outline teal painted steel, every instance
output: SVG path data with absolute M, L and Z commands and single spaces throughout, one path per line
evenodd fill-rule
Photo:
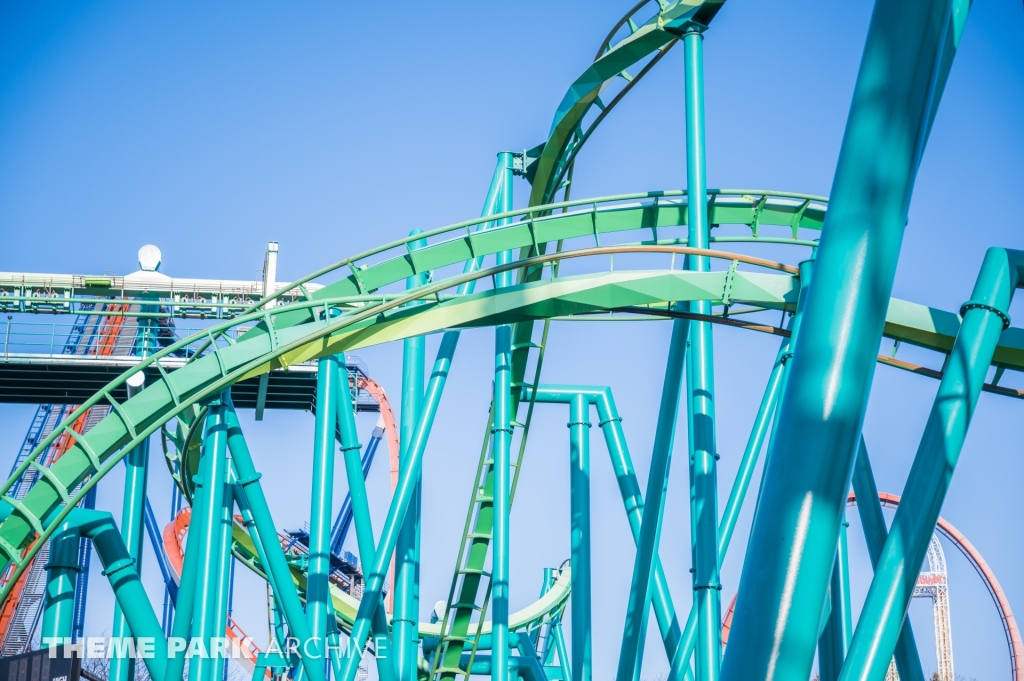
M 418 642 L 420 547 L 422 488 L 422 472 L 418 477 L 413 499 L 398 538 L 395 560 L 394 606 L 392 624 L 392 638 L 395 657 L 395 667 L 399 681 L 416 681 L 419 646 Z M 423 335 L 403 340 L 403 365 L 400 419 L 400 471 L 407 461 L 409 445 L 422 408 L 424 388 L 425 342 Z M 420 274 L 406 279 L 406 288 L 411 289 L 426 284 L 428 279 L 427 274 Z M 410 251 L 426 246 L 426 239 L 410 243 Z M 414 229 L 409 235 L 422 232 Z
M 952 350 L 896 513 L 865 602 L 841 679 L 846 681 L 875 679 L 883 674 L 896 647 L 901 627 L 912 597 L 919 567 L 924 559 L 972 417 L 1000 336 L 1009 325 L 1008 308 L 1014 292 L 1024 275 L 1024 252 L 992 248 L 987 252 L 970 300 L 962 308 L 963 322 Z
M 491 444 L 494 470 L 494 511 L 491 598 L 492 634 L 494 638 L 493 659 L 491 674 L 493 681 L 506 681 L 508 677 L 508 626 L 510 581 L 509 563 L 512 419 L 513 402 L 511 392 L 512 368 L 512 325 L 505 324 L 495 328 L 495 374 L 493 392 L 493 416 Z M 500 195 L 501 212 L 512 211 L 512 153 L 500 152 L 498 165 L 504 168 L 502 189 Z M 513 282 L 512 271 L 498 274 L 495 281 L 496 289 L 511 286 Z M 512 261 L 512 250 L 498 253 L 496 262 L 499 266 Z M 507 224 L 508 220 L 498 220 L 499 225 Z
M 857 499 L 857 510 L 867 546 L 867 554 L 871 560 L 871 569 L 877 568 L 889 531 L 879 498 L 879 489 L 874 483 L 874 475 L 871 471 L 871 463 L 867 456 L 867 447 L 862 436 L 853 470 L 853 492 Z M 925 681 L 925 671 L 921 664 L 921 657 L 918 652 L 918 643 L 914 639 L 912 626 L 908 617 L 903 623 L 896 646 L 896 669 L 900 678 L 909 681 Z
M 130 555 L 136 560 L 136 568 L 141 575 L 142 569 L 142 546 L 145 517 L 146 492 L 148 475 L 149 441 L 146 440 L 134 448 L 125 459 L 126 467 L 121 522 L 121 532 Z M 135 681 L 135 659 L 126 656 L 116 655 L 110 660 L 109 681 Z M 111 634 L 113 638 L 125 638 L 131 635 L 120 606 L 115 605 Z M 152 347 L 144 347 L 140 355 L 152 354 Z M 129 386 L 129 395 L 134 394 L 139 389 L 134 389 Z M 142 322 L 140 330 L 148 330 L 148 325 Z M 153 344 L 152 339 L 146 343 Z
M 603 433 L 635 545 L 640 541 L 644 502 L 636 476 L 632 460 L 611 389 L 607 387 L 572 385 L 552 385 L 542 384 L 534 391 L 524 390 L 522 400 L 528 400 L 532 395 L 537 403 L 559 403 L 570 404 L 580 395 L 597 408 L 600 427 Z M 668 585 L 659 556 L 654 556 L 654 567 L 650 597 L 660 629 L 668 659 L 673 658 L 679 644 L 680 630 Z
M 336 401 L 342 452 L 353 512 L 353 519 L 362 565 L 374 564 L 377 549 L 374 545 L 374 535 L 360 453 L 361 446 L 358 441 L 352 403 L 348 398 Z M 373 638 L 378 675 L 381 681 L 393 681 L 396 676 L 395 659 L 391 652 L 386 613 L 380 593 L 374 597 L 377 606 L 371 616 L 371 631 Z M 349 385 L 349 379 L 344 354 L 338 356 L 338 371 L 341 385 Z M 362 646 L 352 649 L 350 640 L 348 657 L 358 660 L 361 656 Z M 363 601 L 372 598 L 364 592 Z
M 633 569 L 625 623 L 616 676 L 616 681 L 631 681 L 641 672 L 641 661 L 637 655 L 642 627 L 650 602 L 650 589 L 654 558 L 657 552 L 674 441 L 690 322 L 684 319 L 675 319 L 673 324 L 662 392 L 645 499 L 644 516 Z
M 718 539 L 717 461 L 715 429 L 715 411 L 712 324 L 702 321 L 691 323 L 687 373 L 689 440 L 692 496 L 693 556 L 692 585 L 696 604 L 698 639 L 696 673 L 697 681 L 718 681 L 721 657 L 721 582 L 719 574 Z M 693 248 L 708 248 L 710 237 L 707 215 L 707 198 L 703 71 L 703 38 L 699 27 L 691 25 L 684 34 L 686 124 L 689 244 Z M 699 271 L 710 271 L 710 258 L 688 256 L 688 269 Z M 711 302 L 705 300 L 690 303 L 691 313 L 711 315 Z
M 291 635 L 303 641 L 310 639 L 311 635 L 302 605 L 294 586 L 292 578 L 262 486 L 259 481 L 261 476 L 256 470 L 234 409 L 229 405 L 225 412 L 228 445 L 237 474 L 237 485 L 241 490 L 253 518 L 254 540 L 263 548 L 267 562 L 263 565 L 268 571 L 275 596 L 281 605 Z M 326 681 L 322 659 L 312 655 L 303 646 L 299 646 L 299 653 L 306 678 L 310 681 Z
M 589 405 L 585 395 L 576 394 L 569 403 L 570 458 L 570 512 L 571 582 L 572 587 L 571 612 L 572 681 L 589 681 L 592 677 L 591 540 L 590 485 L 590 438 Z
M 857 506 L 873 570 L 876 568 L 888 534 L 888 530 L 871 467 L 865 443 L 862 436 L 860 443 L 852 479 L 852 484 L 857 501 Z M 905 617 L 894 655 L 900 679 L 907 681 L 926 681 L 910 619 Z
M 80 568 L 78 558 L 80 538 L 78 533 L 71 523 L 66 521 L 58 532 L 51 538 L 49 560 L 46 566 L 47 572 L 47 582 L 40 633 L 41 647 L 48 648 L 72 636 L 74 615 L 75 589 Z
M 196 548 L 199 552 L 198 582 L 195 595 L 193 636 L 201 641 L 204 650 L 210 653 L 214 638 L 223 637 L 226 620 L 216 617 L 219 567 L 221 563 L 221 552 L 227 550 L 220 542 L 222 535 L 220 529 L 222 519 L 228 463 L 227 454 L 227 427 L 225 419 L 226 408 L 221 399 L 216 399 L 209 407 L 201 463 L 202 483 L 206 491 L 203 497 L 201 543 Z M 189 660 L 189 681 L 221 681 L 214 676 L 216 664 L 211 656 L 203 656 Z
M 842 513 L 885 318 L 883 302 L 890 294 L 914 180 L 921 158 L 938 68 L 942 42 L 949 19 L 949 3 L 924 0 L 878 0 L 873 14 L 844 137 L 801 330 L 780 409 L 779 424 L 771 447 L 763 494 L 746 553 L 731 635 L 722 670 L 724 681 L 759 678 L 775 681 L 806 681 L 812 668 L 819 619 L 828 587 Z
M 347 402 L 347 383 L 339 384 L 338 358 L 331 356 L 318 360 L 316 410 L 314 430 L 309 531 L 309 547 L 306 589 L 306 616 L 313 639 L 312 646 L 314 657 L 324 658 L 326 638 L 330 628 L 328 622 L 334 616 L 329 587 L 331 549 L 330 542 L 333 502 L 335 432 L 340 402 Z
M 218 543 L 219 549 L 216 578 L 216 591 L 214 596 L 213 619 L 220 623 L 216 633 L 217 638 L 223 639 L 229 611 L 232 588 L 232 567 L 233 557 L 231 552 L 234 503 L 234 486 L 231 481 L 230 463 L 226 472 L 223 501 L 218 518 L 217 526 L 219 535 Z M 213 665 L 212 679 L 224 680 L 227 661 L 227 651 L 222 651 L 216 654 L 211 650 L 213 657 Z
M 195 488 L 193 493 L 190 538 L 193 548 L 186 547 L 179 584 L 170 637 L 183 641 L 191 637 L 200 558 L 200 551 L 198 547 L 202 545 L 205 522 L 204 512 L 207 505 L 205 499 L 207 492 L 200 476 L 195 482 Z M 186 662 L 185 651 L 173 648 L 169 650 L 165 671 L 165 681 L 182 681 Z
M 782 341 L 748 439 L 718 530 L 718 554 L 720 562 L 724 560 L 755 469 L 758 457 L 770 432 L 774 430 L 773 418 L 777 413 L 778 402 L 785 385 L 788 369 L 804 308 L 813 270 L 813 259 L 800 262 L 800 291 L 795 312 L 790 319 L 789 328 L 790 336 Z M 690 660 L 696 645 L 697 611 L 695 605 L 690 610 L 684 629 L 678 653 L 672 660 L 669 679 L 678 679 L 690 677 Z M 767 458 L 762 469 L 767 467 Z
M 847 523 L 844 513 L 828 595 L 829 614 L 818 642 L 818 668 L 821 681 L 837 681 L 847 652 L 852 632 L 849 608 L 849 575 L 847 545 Z
M 164 681 L 168 647 L 160 623 L 147 595 L 132 558 L 110 513 L 87 509 L 73 508 L 61 525 L 60 548 L 65 557 L 70 557 L 77 552 L 79 537 L 85 537 L 92 541 L 116 600 L 135 639 L 146 641 L 147 656 L 143 659 L 153 681 Z M 70 626 L 56 622 L 57 612 L 51 612 L 51 631 L 63 629 L 70 633 Z M 65 622 L 69 616 L 62 614 L 58 617 Z M 61 643 L 70 643 L 70 638 L 66 638 Z M 44 647 L 55 642 L 44 642 Z M 77 555 L 73 560 L 77 565 Z

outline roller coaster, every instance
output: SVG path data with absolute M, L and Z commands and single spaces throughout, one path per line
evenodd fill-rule
M 270 245 L 261 282 L 176 281 L 159 273 L 159 251 L 146 247 L 135 276 L 0 273 L 0 309 L 8 314 L 0 384 L 5 400 L 43 404 L 0 496 L 0 627 L 19 653 L 37 630 L 42 647 L 67 647 L 81 637 L 90 541 L 117 602 L 112 635 L 150 646 L 141 659 L 153 681 L 210 681 L 225 677 L 225 654 L 192 655 L 231 640 L 251 677 L 352 681 L 371 666 L 382 681 L 469 678 L 587 681 L 595 676 L 630 681 L 641 677 L 643 642 L 652 610 L 673 681 L 800 680 L 847 681 L 926 678 L 906 611 L 929 581 L 919 574 L 937 531 L 970 558 L 992 596 L 1008 642 L 1010 679 L 1017 679 L 1024 649 L 1008 600 L 978 550 L 939 515 L 981 391 L 1020 400 L 1024 391 L 999 384 L 1004 372 L 1024 370 L 1024 330 L 1011 326 L 1008 310 L 1015 289 L 1024 282 L 1024 252 L 994 247 L 985 256 L 973 291 L 959 310 L 940 310 L 890 296 L 914 181 L 970 8 L 966 0 L 876 0 L 830 197 L 771 190 L 706 187 L 702 44 L 725 0 L 641 1 L 609 30 L 592 64 L 568 87 L 544 143 L 526 151 L 500 153 L 480 217 L 403 237 L 286 283 L 276 282 L 276 244 Z M 463 329 L 493 328 L 493 392 L 448 595 L 423 622 L 419 600 L 420 480 L 427 446 Z M 674 48 L 685 56 L 686 188 L 580 199 L 570 195 L 577 154 L 620 101 Z M 662 319 L 672 330 L 647 481 L 641 488 L 612 390 L 606 386 L 545 384 L 542 371 L 552 321 Z M 528 607 L 510 612 L 510 516 L 527 456 L 531 427 L 538 409 L 567 409 L 571 555 L 545 572 L 542 593 Z M 595 424 L 605 440 L 635 547 L 624 622 L 598 621 L 623 631 L 616 669 L 593 670 L 590 439 Z M 719 324 L 780 338 L 779 349 L 724 509 L 719 513 L 712 329 Z M 937 379 L 937 395 L 901 497 L 877 491 L 861 429 L 877 364 Z M 287 532 L 276 524 L 236 409 L 302 408 L 315 410 L 309 526 Z M 692 605 L 686 617 L 676 605 L 659 554 L 675 430 L 683 419 L 688 441 Z M 269 584 L 272 646 L 258 650 L 230 615 L 234 568 L 247 568 Z M 875 572 L 857 623 L 851 621 L 846 506 L 855 500 Z M 724 609 L 720 570 L 760 459 L 763 469 L 736 597 Z M 351 352 L 394 341 L 403 343 L 403 378 L 397 408 Z M 171 523 L 160 528 L 146 498 L 150 440 L 159 438 L 175 490 Z M 365 476 L 382 441 L 393 473 L 387 517 L 377 533 L 372 526 Z M 166 589 L 162 617 L 142 586 L 139 561 L 146 531 L 156 546 Z M 47 349 L 30 349 L 23 320 L 33 314 L 78 315 L 69 333 L 50 332 Z M 96 486 L 121 464 L 126 470 L 122 517 L 94 508 Z M 940 370 L 898 359 L 901 343 L 935 353 Z M 379 410 L 381 418 L 365 447 L 359 442 L 355 413 Z M 349 490 L 337 516 L 332 485 L 339 456 Z M 135 661 L 125 654 L 112 659 L 110 678 L 132 679 Z M 794 254 L 788 264 L 749 254 L 766 245 Z M 530 185 L 527 207 L 514 209 L 513 184 L 518 176 Z M 440 333 L 439 350 L 428 372 L 424 337 Z M 354 527 L 357 554 L 342 550 L 349 527 Z M 882 506 L 897 507 L 888 524 Z M 884 337 L 893 352 L 878 354 Z

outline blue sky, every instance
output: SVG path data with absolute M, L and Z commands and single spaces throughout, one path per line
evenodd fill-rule
M 403 3 L 365 8 L 339 3 L 6 3 L 0 13 L 0 271 L 89 272 L 136 270 L 135 253 L 146 242 L 161 246 L 166 274 L 211 278 L 256 278 L 267 240 L 281 241 L 280 279 L 290 279 L 418 228 L 437 227 L 478 214 L 498 150 L 531 148 L 546 136 L 556 104 L 627 6 L 620 2 Z M 870 11 L 868 2 L 732 2 L 721 11 L 705 40 L 708 184 L 828 194 Z M 1024 167 L 1024 42 L 1024 12 L 1017 1 L 974 5 L 918 179 L 893 295 L 953 311 L 968 297 L 985 248 L 992 245 L 1024 248 L 1018 207 Z M 943 512 L 984 553 L 1012 603 L 1024 610 L 1024 588 L 1016 578 L 1021 561 L 1022 403 L 984 394 Z M 491 332 L 466 332 L 425 463 L 423 610 L 446 595 L 490 391 Z M 576 168 L 574 197 L 685 187 L 681 53 L 672 53 L 637 87 L 590 141 Z M 554 324 L 545 381 L 612 385 L 641 480 L 645 479 L 669 330 L 665 323 L 609 324 Z M 529 501 L 513 513 L 513 608 L 535 597 L 542 567 L 560 563 L 568 554 L 568 454 L 563 412 L 540 412 L 520 491 Z M 596 674 L 609 679 L 616 659 L 633 551 L 603 446 L 594 437 Z M 727 493 L 777 347 L 773 339 L 717 327 L 715 333 L 722 499 Z M 865 428 L 880 489 L 899 494 L 937 385 L 929 379 L 879 367 Z M 306 518 L 312 425 L 310 414 L 273 413 L 261 424 L 245 421 L 280 527 L 297 526 Z M 948 546 L 956 669 L 979 679 L 1004 678 L 1008 664 L 995 611 L 969 565 Z M 685 466 L 673 469 L 661 552 L 678 605 L 687 608 L 689 553 Z M 264 588 L 247 576 L 239 576 L 236 604 L 244 626 L 263 637 Z M 399 395 L 401 348 L 395 344 L 358 353 L 393 396 Z M 27 426 L 31 407 L 0 405 L 0 456 L 12 458 Z M 856 519 L 850 528 L 856 611 L 871 575 Z M 725 592 L 735 588 L 751 512 L 747 509 L 724 567 Z M 96 581 L 89 625 L 94 634 L 110 627 L 110 592 Z M 932 663 L 929 605 L 911 606 L 926 668 Z M 386 510 L 384 467 L 370 475 L 378 529 Z M 149 489 L 156 505 L 165 503 L 169 481 L 155 459 Z M 644 676 L 653 680 L 665 667 L 660 645 L 650 639 Z M 104 483 L 100 505 L 119 510 L 118 481 Z M 936 357 L 910 351 L 905 358 L 936 366 Z M 516 203 L 523 204 L 529 187 L 519 180 Z

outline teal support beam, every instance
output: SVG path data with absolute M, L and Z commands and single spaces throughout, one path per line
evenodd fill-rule
M 223 638 L 229 613 L 232 587 L 232 565 L 233 557 L 231 552 L 234 509 L 234 486 L 231 480 L 230 461 L 225 476 L 225 485 L 222 504 L 219 515 L 217 527 L 220 535 L 218 541 L 219 550 L 217 570 L 217 586 L 214 603 L 215 603 L 214 618 L 221 623 L 215 635 Z M 225 679 L 226 653 L 217 654 L 213 659 L 213 679 L 218 680 Z
M 417 478 L 413 499 L 399 535 L 396 548 L 393 596 L 392 640 L 395 657 L 394 664 L 399 681 L 416 681 L 418 656 L 419 589 L 422 489 L 422 473 Z M 399 469 L 407 465 L 413 433 L 422 408 L 424 389 L 425 340 L 422 335 L 403 341 L 403 367 L 400 421 L 400 446 Z M 427 283 L 427 275 L 421 274 L 406 279 L 407 290 Z M 410 243 L 410 249 L 426 247 L 426 239 Z M 416 229 L 410 235 L 423 231 Z
M 718 552 L 718 511 L 712 325 L 706 321 L 691 322 L 687 375 L 690 464 L 692 497 L 691 510 L 693 557 L 692 585 L 696 604 L 698 637 L 696 676 L 699 681 L 718 681 L 721 653 L 721 589 Z M 710 241 L 707 202 L 703 67 L 703 38 L 700 27 L 691 24 L 684 34 L 687 177 L 688 245 L 695 248 L 708 248 Z M 710 270 L 710 258 L 689 256 L 687 260 L 688 269 L 704 272 Z M 691 302 L 691 311 L 703 315 L 711 315 L 710 300 Z
M 192 635 L 201 641 L 205 651 L 211 652 L 214 638 L 223 637 L 225 621 L 217 616 L 217 598 L 221 552 L 226 548 L 221 546 L 221 527 L 228 465 L 227 452 L 227 426 L 225 418 L 226 407 L 221 396 L 209 405 L 200 469 L 204 489 L 202 513 L 201 542 L 198 547 L 199 555 L 198 579 L 194 602 Z M 208 656 L 190 659 L 189 672 L 190 681 L 221 681 L 214 676 L 216 664 L 212 656 Z
M 429 379 L 423 403 L 422 411 L 408 451 L 407 470 L 400 473 L 399 480 L 380 538 L 375 559 L 364 574 L 365 580 L 364 593 L 351 634 L 349 644 L 357 649 L 364 645 L 370 630 L 370 619 L 375 607 L 368 597 L 375 594 L 380 595 L 387 563 L 395 547 L 398 523 L 404 522 L 404 517 L 411 499 L 411 484 L 417 477 L 437 409 L 446 383 L 452 360 L 460 335 L 460 331 L 448 331 L 443 335 Z M 511 173 L 506 168 L 503 160 L 500 156 L 483 211 L 492 215 L 503 205 L 500 195 L 505 176 Z M 358 668 L 358 656 L 349 654 L 346 658 L 343 674 L 339 676 L 339 681 L 354 681 Z M 465 270 L 474 271 L 480 267 L 481 259 L 475 259 L 465 265 Z M 472 286 L 465 284 L 458 288 L 459 293 L 472 293 Z
M 135 566 L 135 562 L 128 550 L 120 532 L 110 513 L 75 507 L 69 514 L 61 530 L 62 539 L 69 537 L 68 544 L 73 543 L 77 554 L 78 541 L 80 537 L 91 539 L 118 604 L 123 612 L 136 649 L 144 644 L 147 654 L 143 659 L 153 681 L 164 681 L 168 647 L 160 622 L 150 602 Z M 43 642 L 45 647 L 51 647 L 59 643 L 70 643 L 70 636 L 59 641 L 51 640 Z
M 640 673 L 641 661 L 638 657 L 640 638 L 650 601 L 651 577 L 659 540 L 673 447 L 690 322 L 683 319 L 675 319 L 673 324 L 653 448 L 651 465 L 647 485 L 643 520 L 640 530 L 640 539 L 635 558 L 627 607 L 627 612 L 615 681 L 631 681 Z
M 798 342 L 783 395 L 778 422 L 770 448 L 763 492 L 744 561 L 733 625 L 721 673 L 724 680 L 806 681 L 810 674 L 845 501 L 875 365 L 910 200 L 925 141 L 943 43 L 949 21 L 949 0 L 877 0 L 870 24 L 838 163 Z
M 121 523 L 121 533 L 129 553 L 136 562 L 136 568 L 141 575 L 142 547 L 145 517 L 145 507 L 148 472 L 149 441 L 146 440 L 133 449 L 125 459 L 125 476 Z M 135 659 L 116 654 L 110 661 L 109 681 L 135 681 Z M 132 635 L 119 605 L 115 605 L 111 635 L 114 639 L 123 639 Z M 143 383 L 133 386 L 128 384 L 129 397 L 141 390 Z M 131 379 L 142 378 L 141 372 Z
M 579 395 L 597 407 L 599 426 L 602 430 L 635 544 L 640 542 L 644 503 L 622 426 L 622 420 L 617 410 L 612 392 L 609 387 L 562 385 L 540 385 L 533 395 L 536 403 L 560 403 L 571 404 Z M 659 558 L 655 554 L 650 598 L 660 630 L 668 659 L 673 659 L 679 644 L 680 630 L 667 581 Z M 522 399 L 528 400 L 532 397 L 530 389 L 524 389 Z
M 592 425 L 588 420 L 589 405 L 585 395 L 576 394 L 569 404 L 570 458 L 571 570 L 571 617 L 572 681 L 589 681 L 592 677 L 591 548 L 590 480 L 589 430 Z
M 80 536 L 70 521 L 66 521 L 50 540 L 49 562 L 46 564 L 47 578 L 40 635 L 43 649 L 50 647 L 47 641 L 70 639 L 72 635 L 74 615 L 75 589 L 80 569 L 78 559 Z
M 808 289 L 813 269 L 813 258 L 799 263 L 801 290 L 796 309 L 789 323 L 790 337 L 782 341 L 748 439 L 718 530 L 718 553 L 720 562 L 724 560 L 761 451 L 769 434 L 780 396 L 784 387 Z M 697 610 L 695 602 L 687 618 L 677 655 L 673 659 L 668 679 L 679 680 L 688 677 L 690 673 L 690 661 L 697 641 Z
M 571 681 L 572 678 L 571 673 L 568 653 L 561 621 L 557 621 L 553 626 L 552 636 L 553 636 L 562 676 L 565 681 Z
M 866 445 L 862 437 L 860 443 L 852 480 L 859 516 L 865 537 L 872 568 L 876 569 L 888 534 L 888 530 L 871 467 Z M 926 681 L 910 619 L 905 617 L 894 655 L 900 679 L 904 681 Z M 851 637 L 853 632 L 852 625 L 850 629 Z
M 200 548 L 203 543 L 203 529 L 206 524 L 203 514 L 206 507 L 205 499 L 206 489 L 203 484 L 202 476 L 196 476 L 192 502 L 192 513 L 189 534 L 189 544 L 186 545 L 170 637 L 175 640 L 188 640 L 191 636 L 200 558 Z M 185 650 L 170 648 L 165 669 L 165 681 L 182 681 L 186 662 Z
M 256 535 L 255 539 L 261 545 L 266 557 L 265 565 L 277 600 L 280 604 L 292 636 L 303 642 L 311 638 L 311 633 L 287 563 L 265 495 L 259 482 L 261 476 L 256 470 L 234 409 L 229 406 L 226 410 L 227 440 L 238 477 L 237 483 L 252 514 Z M 299 652 L 306 678 L 310 681 L 326 681 L 323 661 L 300 645 Z
M 844 513 L 829 590 L 829 614 L 818 642 L 818 665 L 820 681 L 837 681 L 852 637 L 849 588 L 849 573 L 847 547 L 847 532 L 848 524 Z
M 348 399 L 337 400 L 337 413 L 344 463 L 353 513 L 353 519 L 361 561 L 365 564 L 374 564 L 377 549 L 374 545 L 374 535 L 360 453 L 361 445 L 358 440 L 352 402 Z M 396 669 L 395 659 L 390 650 L 387 619 L 382 598 L 379 593 L 374 597 L 377 603 L 371 619 L 371 630 L 374 638 L 378 676 L 381 681 L 392 681 L 400 671 Z M 342 353 L 338 358 L 338 371 L 342 385 L 348 385 L 349 381 L 345 357 Z M 348 654 L 357 658 L 361 657 L 362 646 L 355 649 L 350 648 Z M 371 598 L 364 589 L 363 599 Z
M 511 472 L 511 444 L 512 436 L 511 413 L 511 344 L 512 330 L 511 325 L 496 326 L 495 347 L 495 375 L 493 393 L 494 414 L 491 431 L 491 447 L 494 470 L 494 510 L 491 607 L 494 642 L 494 665 L 492 671 L 492 681 L 506 681 L 507 676 L 509 595 L 509 527 Z
M 318 360 L 316 404 L 314 431 L 309 538 L 309 549 L 306 591 L 306 616 L 312 638 L 313 657 L 325 658 L 325 644 L 329 628 L 328 621 L 335 616 L 329 586 L 331 549 L 330 542 L 333 502 L 334 462 L 334 444 L 337 414 L 340 402 L 347 402 L 347 381 L 341 389 L 337 357 L 331 356 Z
M 1014 292 L 1024 275 L 1024 252 L 993 248 L 987 252 L 971 297 L 961 308 L 962 322 L 951 352 L 910 473 L 861 613 L 841 679 L 847 681 L 882 678 L 893 654 L 927 549 L 964 442 L 988 370 L 1001 334 L 1011 324 L 1007 312 Z
M 494 470 L 493 541 L 491 592 L 492 633 L 494 638 L 492 681 L 508 681 L 508 642 L 509 590 L 510 584 L 509 563 L 512 419 L 513 402 L 511 392 L 512 360 L 512 326 L 506 324 L 495 327 L 495 374 L 493 392 L 494 415 L 491 431 L 491 445 Z M 512 153 L 502 151 L 499 155 L 499 164 L 503 169 L 503 184 L 499 203 L 501 212 L 512 211 Z M 513 272 L 509 271 L 498 275 L 495 284 L 496 288 L 511 286 L 513 282 Z M 504 251 L 497 254 L 497 264 L 510 263 L 513 257 L 512 251 Z M 498 224 L 506 224 L 509 220 L 501 220 Z

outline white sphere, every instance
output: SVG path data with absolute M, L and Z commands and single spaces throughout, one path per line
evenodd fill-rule
M 144 271 L 154 272 L 159 270 L 161 263 L 162 255 L 160 250 L 157 246 L 150 244 L 142 246 L 138 252 L 138 259 L 140 267 Z

